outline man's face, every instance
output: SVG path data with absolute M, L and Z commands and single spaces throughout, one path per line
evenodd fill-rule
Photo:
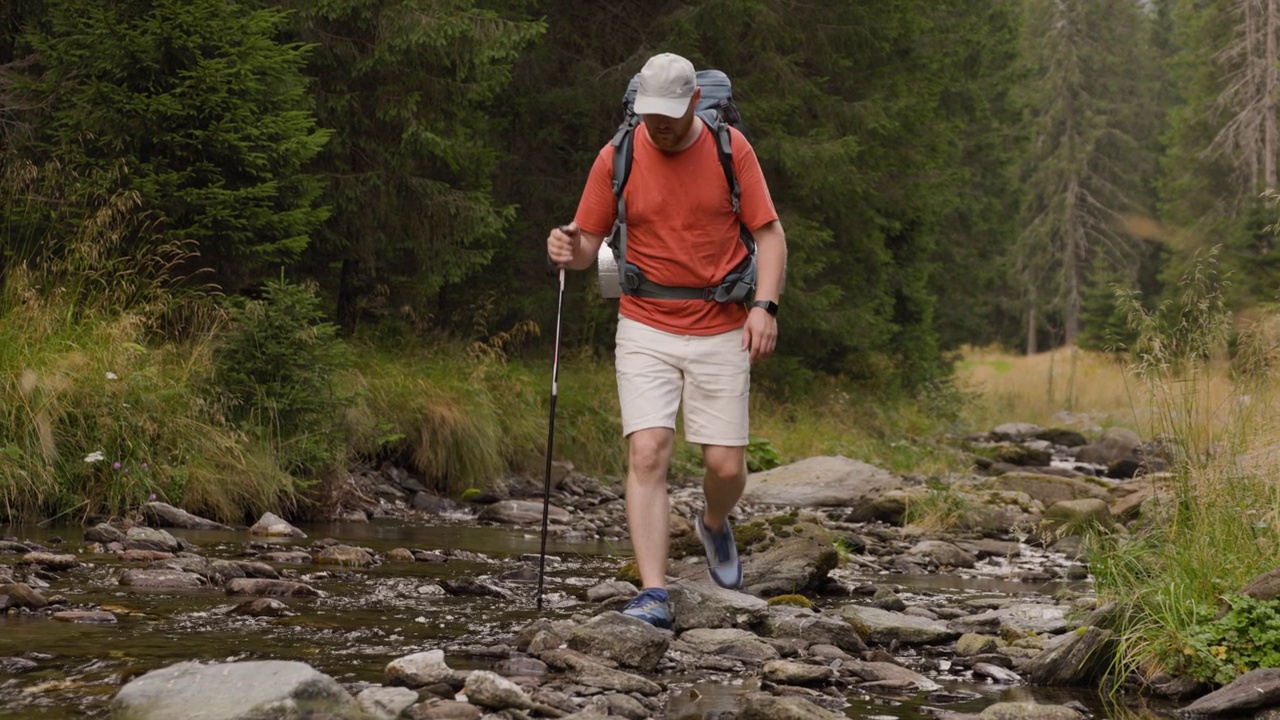
M 696 105 L 698 98 L 699 90 L 696 90 L 684 115 L 680 117 L 671 117 L 663 115 L 651 114 L 643 115 L 642 119 L 649 137 L 657 148 L 666 152 L 672 152 L 682 148 L 696 118 Z

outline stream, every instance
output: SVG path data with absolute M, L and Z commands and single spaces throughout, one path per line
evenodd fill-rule
M 492 649 L 536 617 L 538 532 L 435 519 L 436 525 L 404 520 L 298 525 L 308 538 L 295 540 L 251 540 L 244 532 L 168 530 L 209 558 L 250 560 L 263 551 L 310 548 L 316 540 L 330 538 L 374 551 L 380 557 L 395 548 L 440 552 L 447 562 L 386 562 L 370 568 L 273 564 L 281 574 L 324 590 L 324 598 L 286 599 L 296 616 L 272 618 L 248 617 L 229 613 L 241 601 L 215 589 L 147 591 L 117 584 L 125 564 L 114 556 L 83 553 L 83 527 L 0 527 L 0 539 L 42 545 L 54 552 L 77 554 L 82 566 L 69 571 L 38 574 L 49 586 L 38 589 L 47 597 L 62 596 L 70 609 L 102 609 L 115 614 L 115 624 L 79 624 L 54 621 L 43 615 L 0 614 L 0 717 L 51 720 L 108 716 L 107 704 L 123 683 L 144 672 L 184 660 L 217 661 L 272 659 L 303 661 L 353 689 L 384 682 L 387 662 L 413 652 L 442 647 L 457 669 L 487 668 L 494 664 Z M 977 682 L 950 672 L 947 658 L 906 653 L 900 662 L 935 679 L 947 691 L 973 697 L 945 704 L 948 712 L 977 712 L 996 701 L 1078 702 L 1098 717 L 1145 719 L 1169 717 L 1172 708 L 1109 704 L 1091 688 L 1046 688 Z M 598 540 L 569 541 L 549 537 L 544 615 L 555 618 L 592 611 L 576 599 L 586 588 L 613 577 L 631 553 L 627 543 Z M 869 583 L 892 586 L 908 603 L 921 596 L 1014 597 L 1053 594 L 1075 582 L 1030 583 L 976 575 L 859 575 L 857 570 L 841 569 L 832 574 L 845 587 Z M 758 686 L 754 678 L 709 676 L 664 678 L 670 688 L 667 718 L 702 718 L 733 708 L 738 696 Z M 888 719 L 928 717 L 936 704 L 926 694 L 896 698 L 850 695 L 848 717 Z M 510 598 L 439 595 L 439 583 L 458 578 L 482 578 L 513 591 Z M 36 670 L 12 674 L 2 662 L 14 656 L 37 661 Z M 0 554 L 0 572 L 21 559 L 20 554 Z M 848 596 L 828 600 L 849 603 Z

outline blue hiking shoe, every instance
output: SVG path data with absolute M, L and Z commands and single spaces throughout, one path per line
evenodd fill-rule
M 633 598 L 622 610 L 623 614 L 643 621 L 661 629 L 671 629 L 674 621 L 674 613 L 667 590 L 660 588 L 648 588 Z
M 710 575 L 714 582 L 724 588 L 737 590 L 742 588 L 742 566 L 738 553 L 730 524 L 727 518 L 719 532 L 713 533 L 704 526 L 701 513 L 696 519 L 696 529 L 704 547 Z

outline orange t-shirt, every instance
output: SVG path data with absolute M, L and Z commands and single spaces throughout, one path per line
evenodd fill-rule
M 697 139 L 686 149 L 670 154 L 655 147 L 641 124 L 634 132 L 634 153 L 630 175 L 624 190 L 628 225 L 627 260 L 639 266 L 651 282 L 674 287 L 708 287 L 716 284 L 745 257 L 747 251 L 739 239 L 739 219 L 752 232 L 778 218 L 753 147 L 738 130 L 730 128 L 734 167 L 740 187 L 740 214 L 734 215 L 728 184 L 715 145 L 715 132 L 703 123 Z M 741 305 L 700 300 L 671 300 L 639 298 L 624 294 L 620 300 L 620 315 L 666 332 L 690 335 L 713 335 L 743 326 L 748 311 Z M 607 144 L 599 153 L 591 169 L 574 221 L 588 233 L 607 237 L 613 226 L 618 206 L 612 192 L 613 146 Z

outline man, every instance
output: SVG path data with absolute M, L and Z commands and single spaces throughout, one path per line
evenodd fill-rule
M 643 590 L 623 611 L 661 628 L 671 628 L 675 617 L 665 588 L 670 512 L 665 478 L 673 450 L 676 415 L 683 399 L 686 441 L 703 446 L 705 508 L 695 522 L 706 551 L 711 578 L 723 587 L 741 588 L 742 571 L 728 518 L 745 487 L 750 365 L 771 355 L 777 338 L 776 311 L 786 258 L 785 237 L 753 149 L 741 132 L 730 129 L 735 173 L 741 186 L 740 211 L 735 214 L 712 129 L 695 115 L 700 92 L 692 63 L 677 55 L 666 53 L 653 56 L 641 70 L 634 108 L 642 123 L 635 132 L 633 166 L 624 190 L 628 219 L 627 261 L 640 267 L 649 280 L 668 287 L 707 287 L 717 284 L 749 252 L 739 238 L 739 222 L 751 230 L 758 247 L 758 278 L 753 307 L 712 301 L 653 299 L 624 294 L 620 300 L 615 362 L 624 433 L 629 447 L 625 496 L 629 528 Z M 606 145 L 594 161 L 573 223 L 549 232 L 547 254 L 560 268 L 588 269 L 616 219 L 617 203 L 612 191 L 613 146 Z

